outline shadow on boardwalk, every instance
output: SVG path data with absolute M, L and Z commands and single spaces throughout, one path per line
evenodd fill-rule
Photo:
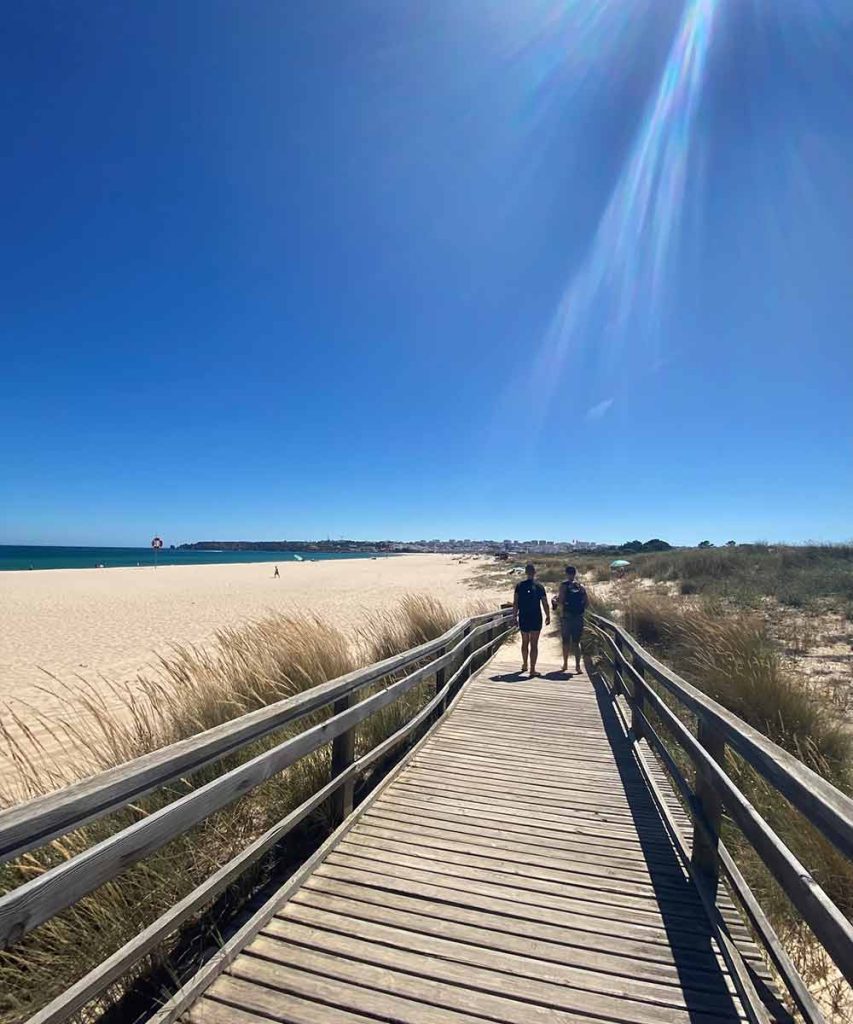
M 593 684 L 602 721 L 629 804 L 638 836 L 685 998 L 686 1007 L 694 1020 L 707 1023 L 709 1008 L 738 1015 L 739 1009 L 719 968 L 719 951 L 713 937 L 704 907 L 690 879 L 686 875 L 668 832 L 634 757 L 631 745 L 620 724 L 606 686 L 598 679 Z

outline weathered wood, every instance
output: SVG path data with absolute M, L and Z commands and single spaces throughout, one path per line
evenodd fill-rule
M 853 976 L 853 927 L 729 779 L 722 765 L 725 744 L 730 735 L 715 715 L 703 716 L 693 705 L 689 709 L 698 714 L 700 731 L 698 741 L 654 691 L 648 689 L 649 699 L 667 729 L 692 759 L 697 769 L 697 786 L 701 791 L 702 800 L 690 793 L 695 827 L 694 865 L 702 871 L 713 892 L 718 869 L 716 852 L 722 809 L 724 805 L 849 982 Z M 803 983 L 794 970 L 792 977 L 784 979 L 796 1000 Z M 674 763 L 655 733 L 656 744 L 671 768 Z M 673 778 L 684 789 L 679 771 Z
M 291 901 L 264 928 L 265 934 L 286 940 L 293 934 L 305 934 L 304 929 L 321 929 L 325 937 L 363 948 L 367 944 L 377 944 L 388 948 L 504 973 L 516 980 L 530 979 L 575 989 L 573 1010 L 602 1013 L 609 1004 L 615 1011 L 616 999 L 622 1003 L 621 1011 L 631 1013 L 625 1004 L 634 1000 L 672 1009 L 686 1008 L 698 993 L 706 1011 L 717 1010 L 732 1016 L 732 994 L 723 986 L 687 991 L 681 983 L 664 983 L 634 976 L 628 964 L 622 963 L 609 973 L 604 993 L 599 962 L 587 968 L 566 962 L 565 953 L 549 956 L 540 943 L 533 951 L 528 944 L 498 938 L 494 933 L 456 926 L 419 915 L 388 911 L 384 914 L 364 915 L 357 907 L 333 908 L 327 898 L 320 906 Z
M 635 655 L 633 667 L 634 671 L 634 684 L 632 706 L 631 731 L 635 739 L 640 740 L 643 736 L 643 725 L 644 719 L 643 712 L 645 701 L 644 665 Z
M 618 942 L 640 943 L 646 952 L 641 959 L 669 959 L 673 954 L 703 957 L 712 950 L 711 931 L 702 914 L 684 926 L 627 913 L 618 906 L 594 905 L 580 898 L 571 896 L 560 897 L 496 883 L 483 875 L 481 879 L 449 875 L 436 869 L 410 868 L 397 864 L 389 865 L 352 858 L 335 856 L 326 860 L 319 872 L 325 878 L 375 887 L 380 890 L 431 898 L 440 906 L 445 903 L 502 915 L 509 921 L 538 922 L 571 929 L 578 939 L 598 946 L 609 938 Z
M 720 863 L 738 899 L 756 932 L 760 937 L 770 959 L 786 986 L 807 1024 L 826 1024 L 825 1018 L 802 979 L 757 900 L 724 845 L 720 843 L 719 850 Z
M 277 910 L 229 969 L 229 976 L 253 982 L 266 994 L 279 991 L 317 1000 L 317 1004 L 399 1021 L 456 1021 L 458 1015 L 521 1024 L 548 1024 L 613 1019 L 640 1024 L 710 1024 L 741 1019 L 731 980 L 721 966 L 710 928 L 685 882 L 681 886 L 658 818 L 621 816 L 619 822 L 578 824 L 574 811 L 549 815 L 535 798 L 538 786 L 555 809 L 576 790 L 570 772 L 520 771 L 515 782 L 493 758 L 470 764 L 470 775 L 484 775 L 500 785 L 470 802 L 456 792 L 466 779 L 438 749 L 460 744 L 448 728 L 450 717 L 422 746 L 370 807 L 353 815 L 357 823 Z M 530 700 L 534 685 L 562 698 L 566 692 L 538 679 L 525 690 L 524 708 L 544 722 L 560 712 L 559 701 Z M 476 676 L 455 701 L 455 721 L 484 705 L 483 679 L 491 669 Z M 572 851 L 559 847 L 561 834 L 571 841 L 589 828 L 613 830 L 613 842 L 604 836 Z M 435 796 L 414 795 L 406 780 L 410 774 L 435 773 Z M 632 761 L 610 758 L 610 781 L 615 786 Z M 519 795 L 530 805 L 530 826 L 514 810 Z M 625 844 L 634 859 L 620 864 L 618 835 L 634 840 Z M 639 872 L 658 866 L 656 894 Z M 594 816 L 597 790 L 587 787 L 587 810 Z M 210 987 L 205 998 L 216 1001 L 225 979 Z M 602 872 L 594 862 L 596 849 L 608 861 Z M 556 746 L 542 764 L 560 764 Z M 254 1006 L 255 993 L 247 991 L 240 1006 Z M 516 722 L 506 720 L 505 738 L 516 732 Z M 477 728 L 468 740 L 470 750 L 477 750 Z M 499 681 L 487 689 L 503 700 Z M 585 771 L 583 756 L 574 759 L 577 773 Z M 546 820 L 554 816 L 564 824 L 555 830 Z M 477 812 L 469 829 L 466 806 Z M 595 708 L 595 698 L 587 688 L 587 707 Z M 506 802 L 499 787 L 516 791 Z M 273 1020 L 278 1012 L 270 1002 L 266 1010 Z M 579 723 L 576 738 L 591 730 Z M 570 733 L 565 743 L 577 752 Z
M 600 616 L 591 614 L 591 620 L 637 653 L 648 671 L 690 711 L 716 728 L 728 744 L 758 771 L 816 827 L 847 856 L 853 858 L 853 800 L 786 751 L 660 663 L 620 626 Z
M 625 658 L 622 647 L 621 637 L 617 636 L 612 638 L 614 650 L 613 666 L 614 684 L 614 689 L 616 694 L 625 693 L 625 683 L 623 673 L 623 666 L 625 662 Z
M 714 783 L 714 779 L 708 775 L 705 761 L 696 767 L 695 797 L 695 817 L 702 823 L 694 826 L 692 857 L 693 867 L 703 875 L 711 892 L 715 895 L 719 878 L 718 846 L 722 819 L 722 802 L 718 787 Z M 721 733 L 705 720 L 699 720 L 698 742 L 716 763 L 723 766 L 725 755 L 725 741 Z
M 716 901 L 716 882 L 712 888 L 703 872 L 696 868 L 692 860 L 688 861 L 687 847 L 672 810 L 672 806 L 660 788 L 641 751 L 637 749 L 637 759 L 640 767 L 670 832 L 679 849 L 683 862 L 689 866 L 699 898 L 712 925 L 719 947 L 732 976 L 736 979 L 738 992 L 741 996 L 742 1004 L 750 1024 L 772 1024 L 768 1011 L 757 991 L 752 976 L 740 951 L 732 940 L 731 929 L 723 918 Z M 699 821 L 704 820 L 700 810 Z
M 425 723 L 452 693 L 455 713 L 430 733 L 321 849 L 160 1012 L 156 1022 L 221 1020 L 221 1009 L 235 1006 L 235 1020 L 284 1020 L 363 1019 L 548 1022 L 617 1019 L 635 1024 L 700 1024 L 743 1019 L 765 1023 L 752 980 L 760 971 L 755 948 L 725 892 L 715 904 L 708 886 L 687 880 L 685 867 L 701 880 L 701 857 L 691 863 L 679 835 L 686 818 L 660 795 L 661 768 L 638 773 L 635 761 L 643 762 L 640 735 L 663 746 L 640 705 L 643 661 L 628 643 L 616 657 L 623 695 L 611 701 L 619 723 L 602 728 L 603 690 L 597 701 L 583 677 L 552 684 L 542 678 L 519 687 L 488 682 L 484 672 L 459 689 L 482 659 L 513 629 L 509 622 L 482 616 L 403 679 L 350 708 L 352 690 L 337 696 L 334 716 L 321 724 L 323 744 L 351 733 L 356 724 L 429 676 L 443 683 L 409 723 L 357 762 L 344 752 L 335 761 L 344 770 L 308 802 L 312 807 L 346 786 L 372 761 Z M 187 915 L 238 871 L 237 857 L 143 934 L 143 945 L 172 931 L 180 913 Z M 103 989 L 142 948 L 131 943 L 85 979 L 89 998 Z M 713 795 L 730 798 L 714 769 L 726 774 L 693 736 L 690 754 Z M 716 833 L 704 803 L 686 787 L 697 815 L 697 836 Z M 648 686 L 648 702 L 671 732 L 660 697 Z M 261 756 L 279 755 L 287 743 L 318 736 L 312 728 Z M 280 840 L 286 820 L 251 847 Z M 55 1024 L 69 1015 L 65 1011 L 36 1024 Z M 118 846 L 118 858 L 138 852 Z M 0 936 L 5 924 L 0 899 Z
M 330 775 L 333 779 L 344 772 L 353 763 L 355 752 L 355 725 L 337 736 L 332 744 Z M 330 801 L 333 824 L 339 824 L 352 813 L 353 807 L 354 783 L 351 778 L 341 786 L 337 788 Z M 351 694 L 336 701 L 332 708 L 335 716 L 343 714 L 353 706 L 353 695 Z
M 246 956 L 235 965 L 235 971 L 264 987 L 292 991 L 321 1000 L 323 1005 L 341 1006 L 369 1014 L 372 1021 L 388 1021 L 415 1024 L 481 1024 L 484 1019 L 516 1022 L 522 1024 L 548 1024 L 549 1011 L 544 1008 L 520 1006 L 510 998 L 497 997 L 471 989 L 463 990 L 433 979 L 328 954 L 321 950 L 291 946 L 287 961 L 275 957 L 281 944 L 272 939 L 262 938 L 257 945 L 264 956 Z M 580 1024 L 581 1018 L 564 1017 L 565 1024 Z M 328 1024 L 337 1024 L 332 1015 Z
M 434 690 L 436 694 L 444 688 L 446 681 L 446 668 L 442 667 L 437 670 L 435 675 Z M 444 654 L 445 650 L 441 649 L 440 654 Z
M 49 1004 L 29 1019 L 27 1024 L 57 1024 L 75 1013 L 120 977 L 132 966 L 238 878 L 254 863 L 270 850 L 334 792 L 344 781 L 340 776 L 326 785 L 180 901 L 154 922 Z M 359 765 L 353 765 L 349 774 L 354 774 Z
M 477 939 L 484 948 L 496 947 L 562 963 L 572 963 L 609 973 L 624 974 L 627 960 L 640 964 L 641 976 L 655 982 L 675 984 L 687 976 L 690 987 L 717 987 L 721 961 L 712 954 L 674 955 L 667 946 L 654 946 L 613 934 L 582 932 L 565 925 L 510 916 L 483 908 L 462 906 L 437 898 L 433 900 L 339 880 L 316 872 L 294 898 L 297 903 L 322 907 L 330 906 L 355 916 L 378 921 L 399 920 L 417 928 L 438 928 L 443 935 Z
M 219 999 L 205 997 L 191 1010 L 187 1020 L 192 1024 L 267 1024 L 271 1021 L 279 1021 L 288 1024 L 296 1020 L 301 1024 L 330 1024 L 330 1012 L 334 1018 L 334 1024 L 375 1024 L 376 1018 L 352 1012 L 337 1006 L 332 1009 L 327 1005 L 319 1004 L 313 1000 L 292 993 L 257 984 L 240 977 L 222 978 Z
M 517 970 L 523 959 L 492 951 L 483 951 L 409 932 L 408 945 L 394 945 L 365 938 L 363 933 L 388 935 L 390 930 L 361 924 L 352 937 L 341 930 L 315 929 L 291 920 L 285 921 L 278 918 L 253 945 L 258 954 L 284 964 L 290 963 L 293 952 L 314 949 L 336 957 L 325 961 L 326 971 L 337 972 L 345 960 L 356 968 L 352 978 L 372 976 L 371 968 L 428 979 L 442 983 L 449 989 L 464 987 L 470 994 L 469 1010 L 478 1011 L 478 993 L 516 1000 L 516 1009 L 531 1012 L 537 1005 L 550 1013 L 553 1022 L 557 1013 L 569 1013 L 572 1020 L 607 1019 L 633 1024 L 695 1024 L 694 1011 L 699 1010 L 718 1022 L 739 1020 L 730 998 L 728 1011 L 724 1003 L 703 992 L 692 994 L 693 1011 L 667 1004 L 663 999 L 651 997 L 645 1000 L 630 997 L 624 992 L 625 981 L 610 975 L 607 987 L 601 986 L 597 992 L 590 992 L 552 977 L 559 971 L 541 961 L 541 974 L 532 978 L 511 972 L 510 965 Z M 497 1020 L 510 1020 L 506 1006 Z

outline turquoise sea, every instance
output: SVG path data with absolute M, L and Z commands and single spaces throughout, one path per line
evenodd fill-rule
M 75 568 L 153 566 L 154 554 L 151 548 L 113 547 L 68 547 L 0 545 L 0 570 L 38 570 Z M 157 553 L 157 565 L 186 565 L 273 562 L 283 563 L 288 561 L 354 558 L 388 557 L 365 552 L 272 551 L 255 551 L 175 550 L 164 548 Z

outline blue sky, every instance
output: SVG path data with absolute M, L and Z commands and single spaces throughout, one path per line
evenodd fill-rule
M 196 0 L 113 3 L 33 0 L 8 7 L 0 47 L 3 359 L 0 411 L 0 543 L 146 543 L 156 531 L 166 539 L 469 536 L 671 540 L 842 540 L 851 537 L 853 390 L 853 118 L 853 10 L 840 0 L 521 0 L 372 0 Z

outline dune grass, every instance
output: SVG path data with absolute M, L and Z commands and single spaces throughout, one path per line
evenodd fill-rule
M 667 662 L 716 700 L 845 791 L 850 791 L 853 779 L 853 736 L 829 705 L 816 699 L 783 671 L 777 646 L 768 633 L 764 619 L 756 614 L 731 615 L 715 601 L 689 606 L 658 596 L 634 595 L 624 608 L 624 627 L 645 645 L 665 655 Z
M 662 552 L 627 553 L 623 555 L 631 564 L 626 580 L 641 578 L 675 584 L 682 594 L 723 598 L 734 607 L 758 609 L 765 598 L 773 598 L 783 606 L 808 612 L 835 611 L 853 622 L 853 544 L 803 545 L 797 546 L 756 543 L 717 548 L 680 548 Z M 563 567 L 568 563 L 574 564 L 585 582 L 606 582 L 612 578 L 610 563 L 616 555 L 579 552 L 575 554 L 532 556 L 542 583 L 558 583 L 563 577 Z M 513 564 L 522 566 L 528 558 L 519 554 Z
M 778 649 L 759 614 L 729 612 L 719 601 L 683 602 L 659 596 L 634 594 L 624 608 L 624 626 L 645 646 L 687 679 L 845 792 L 853 792 L 853 735 L 828 702 L 817 699 L 783 671 Z M 738 755 L 727 749 L 726 769 L 741 790 L 845 914 L 853 915 L 853 865 Z M 850 1009 L 850 988 L 838 979 L 830 960 L 817 943 L 792 905 L 735 825 L 724 817 L 723 839 L 809 985 L 822 994 L 838 1020 Z M 685 760 L 679 753 L 677 760 L 686 767 Z M 675 702 L 661 691 L 672 707 Z
M 67 700 L 65 723 L 42 722 L 63 747 L 63 760 L 47 757 L 32 729 L 7 732 L 9 759 L 0 806 L 8 806 L 126 761 L 439 636 L 463 616 L 483 611 L 482 605 L 453 609 L 430 597 L 414 596 L 404 599 L 398 612 L 371 618 L 352 638 L 315 616 L 275 616 L 251 624 L 219 632 L 208 648 L 178 647 L 160 662 L 157 676 L 137 680 L 136 686 L 89 687 Z M 138 932 L 324 784 L 330 776 L 330 750 L 327 745 L 177 839 L 35 931 L 10 950 L 0 953 L 0 1021 L 7 1024 L 24 1020 Z M 211 766 L 171 783 L 120 811 L 0 867 L 0 892 L 7 892 L 288 737 L 328 714 L 326 710 L 292 725 Z M 427 700 L 427 683 L 358 728 L 357 753 L 367 751 L 406 720 Z M 270 871 L 269 859 L 217 903 L 217 914 L 203 924 L 207 943 L 215 943 L 218 931 Z M 94 1020 L 142 977 L 167 965 L 177 936 L 151 956 L 78 1021 Z M 324 835 L 330 825 L 322 809 L 306 825 L 303 833 Z
M 853 544 L 828 545 L 776 546 L 754 544 L 710 549 L 684 549 L 635 556 L 631 559 L 633 570 L 638 576 L 664 581 L 674 581 L 680 585 L 681 593 L 723 597 L 740 607 L 757 607 L 762 598 L 773 597 L 786 607 L 817 611 L 824 610 L 838 611 L 853 621 Z

